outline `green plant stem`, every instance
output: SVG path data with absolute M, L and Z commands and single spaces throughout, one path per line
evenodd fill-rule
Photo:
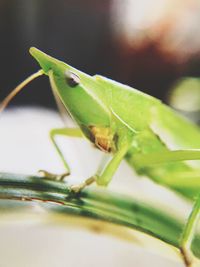
M 143 202 L 139 201 L 133 197 L 129 197 L 118 193 L 114 193 L 104 189 L 90 188 L 83 191 L 78 195 L 71 194 L 67 183 L 54 181 L 46 179 L 42 179 L 41 177 L 7 173 L 0 173 L 0 199 L 11 199 L 25 201 L 30 201 L 39 200 L 43 202 L 49 202 L 54 203 L 53 209 L 59 212 L 76 215 L 113 223 L 141 231 L 159 239 L 179 249 L 180 238 L 184 227 L 184 222 L 176 218 L 168 212 L 152 206 Z M 197 233 L 192 244 L 192 252 L 200 259 L 200 237 Z

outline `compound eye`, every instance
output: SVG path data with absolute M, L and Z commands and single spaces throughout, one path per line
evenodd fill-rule
M 74 87 L 80 84 L 80 80 L 79 76 L 74 73 L 70 71 L 66 71 L 65 74 L 66 81 L 67 83 L 70 87 Z

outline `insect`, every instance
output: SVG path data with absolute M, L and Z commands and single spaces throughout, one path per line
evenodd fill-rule
M 90 76 L 58 60 L 51 57 L 35 48 L 30 48 L 30 53 L 38 62 L 42 69 L 29 77 L 14 89 L 2 102 L 0 110 L 4 109 L 10 101 L 24 86 L 37 77 L 44 74 L 48 76 L 56 101 L 61 112 L 67 110 L 78 125 L 78 128 L 71 128 L 53 129 L 50 133 L 50 137 L 66 169 L 66 173 L 55 178 L 62 179 L 71 171 L 55 139 L 56 135 L 61 135 L 79 138 L 85 137 L 93 143 L 99 149 L 106 153 L 110 153 L 111 157 L 110 161 L 100 171 L 89 178 L 79 185 L 72 186 L 71 190 L 76 193 L 94 182 L 102 186 L 107 186 L 111 180 L 122 160 L 126 159 L 129 164 L 133 168 L 140 174 L 144 174 L 156 182 L 172 189 L 192 200 L 196 199 L 193 209 L 189 217 L 180 241 L 180 249 L 186 266 L 192 266 L 193 256 L 190 250 L 194 230 L 197 224 L 200 207 L 200 148 L 200 129 L 191 122 L 182 117 L 166 105 L 157 99 L 130 87 L 98 75 Z M 49 174 L 43 171 L 44 175 Z

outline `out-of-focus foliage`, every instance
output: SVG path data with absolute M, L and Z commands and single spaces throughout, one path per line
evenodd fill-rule
M 190 112 L 200 110 L 200 79 L 198 78 L 186 77 L 179 80 L 172 89 L 170 94 L 169 96 L 170 104 L 175 108 L 181 110 Z
M 188 118 L 198 124 L 200 124 L 200 78 L 190 77 L 185 77 L 177 81 L 171 89 L 168 97 L 168 101 L 171 106 Z

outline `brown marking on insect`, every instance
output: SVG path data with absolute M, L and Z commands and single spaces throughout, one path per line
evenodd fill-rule
M 92 134 L 92 138 L 90 139 L 93 139 L 96 146 L 101 150 L 105 152 L 113 152 L 111 151 L 115 150 L 115 145 L 113 141 L 114 137 L 109 127 L 102 127 L 90 126 L 91 134 Z
M 70 71 L 66 71 L 65 74 L 66 80 L 68 84 L 70 87 L 74 87 L 78 85 L 79 83 L 80 85 L 80 79 L 78 75 Z

